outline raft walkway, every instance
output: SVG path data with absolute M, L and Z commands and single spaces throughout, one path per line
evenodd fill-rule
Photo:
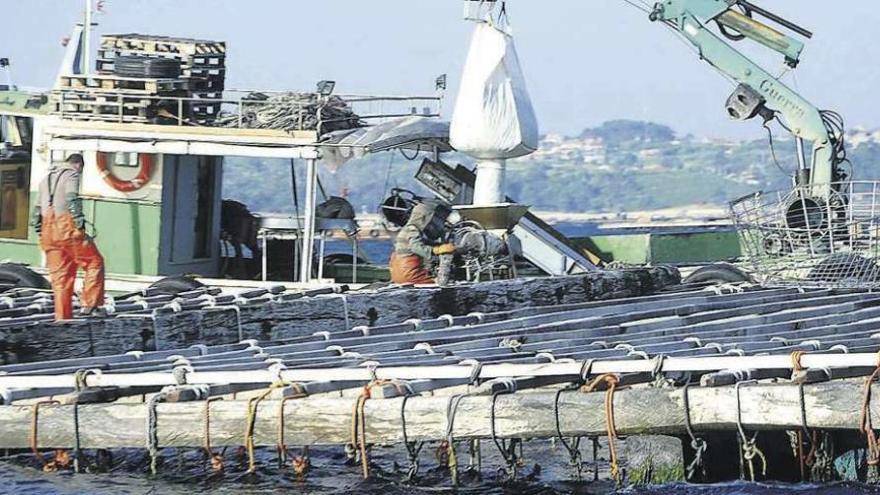
M 493 439 L 511 471 L 516 471 L 516 444 L 523 439 L 562 439 L 574 463 L 580 455 L 573 438 L 604 436 L 613 447 L 620 435 L 686 434 L 700 459 L 703 432 L 736 431 L 753 478 L 760 477 L 762 456 L 755 431 L 800 430 L 802 449 L 814 431 L 847 430 L 872 436 L 871 419 L 880 409 L 870 398 L 880 364 L 880 293 L 839 289 L 763 289 L 745 286 L 707 289 L 680 288 L 650 296 L 425 319 L 263 342 L 251 340 L 230 344 L 0 366 L 0 449 L 71 449 L 146 448 L 155 459 L 162 447 L 247 446 L 253 468 L 253 448 L 268 447 L 286 452 L 288 446 L 347 445 L 369 476 L 369 446 L 392 445 L 413 447 L 418 442 L 443 441 L 454 460 L 456 443 Z M 874 441 L 869 460 L 880 458 Z M 612 475 L 619 459 L 611 449 Z

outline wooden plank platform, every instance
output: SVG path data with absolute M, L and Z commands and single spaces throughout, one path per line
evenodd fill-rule
M 689 389 L 691 422 L 696 432 L 735 430 L 739 413 L 744 427 L 752 431 L 795 430 L 802 426 L 799 390 L 795 385 L 760 384 L 741 387 L 738 410 L 735 386 Z M 614 421 L 619 435 L 685 434 L 685 410 L 682 390 L 641 387 L 614 393 Z M 284 432 L 288 445 L 343 445 L 351 441 L 351 417 L 356 398 L 316 396 L 288 401 L 284 410 Z M 142 402 L 116 402 L 105 404 L 85 404 L 78 406 L 81 448 L 143 448 L 147 406 Z M 495 427 L 498 437 L 539 439 L 557 437 L 553 391 L 508 394 L 497 397 Z M 861 383 L 836 382 L 805 386 L 804 393 L 808 427 L 825 430 L 858 430 L 863 390 Z M 157 429 L 160 447 L 201 447 L 204 443 L 205 402 L 199 399 L 191 402 L 160 403 L 157 408 Z M 565 437 L 606 435 L 605 393 L 563 393 L 559 402 L 560 427 Z M 446 438 L 448 396 L 419 396 L 408 399 L 405 410 L 408 436 L 411 441 L 440 440 Z M 402 444 L 401 398 L 367 400 L 364 409 L 369 443 L 377 445 L 398 445 Z M 211 444 L 218 446 L 242 446 L 249 401 L 230 398 L 210 404 Z M 457 408 L 453 432 L 456 439 L 490 438 L 492 397 L 488 395 L 465 396 Z M 40 407 L 37 444 L 42 448 L 73 448 L 75 441 L 72 425 L 73 405 Z M 24 449 L 30 446 L 33 405 L 0 406 L 0 448 Z M 278 439 L 280 400 L 270 398 L 259 403 L 255 417 L 254 444 L 275 447 Z M 869 406 L 873 417 L 880 415 L 880 403 L 874 402 Z M 874 385 L 873 394 L 880 392 L 880 385 Z

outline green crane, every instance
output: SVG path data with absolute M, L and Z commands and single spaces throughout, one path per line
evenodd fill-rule
M 668 0 L 655 4 L 650 16 L 651 21 L 662 22 L 679 33 L 697 48 L 701 58 L 735 81 L 739 85 L 727 101 L 727 110 L 732 119 L 745 121 L 760 115 L 766 125 L 775 118 L 795 137 L 797 145 L 798 171 L 795 175 L 796 184 L 805 186 L 816 201 L 828 201 L 835 183 L 847 179 L 840 165 L 846 161 L 842 119 L 834 112 L 820 110 L 732 46 L 732 42 L 750 39 L 782 54 L 786 65 L 793 69 L 798 65 L 804 43 L 757 20 L 758 15 L 790 31 L 806 38 L 813 37 L 811 32 L 746 0 Z M 809 160 L 805 143 L 812 144 Z M 718 35 L 711 27 L 717 25 Z

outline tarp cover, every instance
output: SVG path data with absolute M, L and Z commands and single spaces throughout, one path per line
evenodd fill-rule
M 527 155 L 537 149 L 539 138 L 537 122 L 511 35 L 507 30 L 488 22 L 479 22 L 475 28 L 463 73 L 450 130 L 450 143 L 457 150 L 480 159 L 505 159 Z
M 324 162 L 331 166 L 339 166 L 349 159 L 362 157 L 366 154 L 401 148 L 424 151 L 432 151 L 436 148 L 441 152 L 451 151 L 449 144 L 449 123 L 435 117 L 409 116 L 390 120 L 373 126 L 332 132 L 325 136 L 322 144 L 334 145 L 323 147 L 322 151 Z

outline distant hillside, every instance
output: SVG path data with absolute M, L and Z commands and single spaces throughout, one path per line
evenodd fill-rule
M 779 166 L 774 162 L 767 140 L 739 141 L 678 136 L 671 128 L 659 124 L 620 120 L 585 130 L 576 137 L 549 135 L 542 137 L 540 149 L 532 155 L 509 163 L 508 194 L 521 202 L 543 210 L 579 212 L 641 210 L 704 203 L 720 205 L 754 191 L 784 188 L 789 186 L 788 171 L 795 169 L 794 144 L 783 132 L 774 137 Z M 374 212 L 393 186 L 428 194 L 412 179 L 422 158 L 410 161 L 399 153 L 384 153 L 347 163 L 335 173 L 323 169 L 321 176 L 322 184 L 329 195 L 346 195 L 358 211 Z M 229 159 L 226 164 L 224 196 L 244 201 L 255 211 L 293 211 L 289 162 L 281 160 Z M 880 178 L 880 133 L 857 131 L 848 134 L 849 149 L 856 179 Z M 449 164 L 460 163 L 472 167 L 473 159 L 451 153 L 443 158 Z M 303 164 L 297 166 L 301 190 Z

